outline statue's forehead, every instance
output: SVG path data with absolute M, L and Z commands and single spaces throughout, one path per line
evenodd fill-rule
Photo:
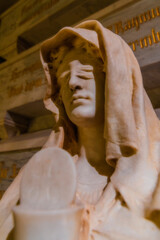
M 67 53 L 64 57 L 62 61 L 59 65 L 57 69 L 57 77 L 64 71 L 66 70 L 70 67 L 70 63 L 77 60 L 78 61 L 82 64 L 89 64 L 93 65 L 94 61 L 94 58 L 88 55 L 89 54 L 82 49 L 73 49 Z

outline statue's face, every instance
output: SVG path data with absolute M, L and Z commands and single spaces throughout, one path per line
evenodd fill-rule
M 104 119 L 104 74 L 102 71 L 102 65 L 99 60 L 90 56 L 85 52 L 80 49 L 73 49 L 65 56 L 62 63 L 59 67 L 57 72 L 58 82 L 60 86 L 60 91 L 66 112 L 70 120 L 76 125 L 80 127 L 92 127 L 102 123 Z

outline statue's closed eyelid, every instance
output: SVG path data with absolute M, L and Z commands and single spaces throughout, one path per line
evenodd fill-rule
M 94 71 L 78 71 L 76 75 L 77 75 L 77 77 L 84 79 L 92 79 L 94 77 L 93 72 Z
M 93 74 L 77 74 L 77 77 L 85 80 L 93 79 L 94 75 L 93 77 Z

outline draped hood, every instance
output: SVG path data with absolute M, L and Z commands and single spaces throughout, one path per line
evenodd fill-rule
M 41 60 L 46 75 L 47 83 L 47 91 L 44 101 L 47 109 L 53 112 L 57 121 L 57 127 L 52 133 L 44 147 L 55 146 L 64 148 L 66 136 L 70 140 L 67 148 L 71 150 L 74 145 L 70 137 L 70 133 L 72 136 L 72 127 L 68 125 L 68 130 L 63 121 L 59 121 L 61 113 L 60 107 L 56 98 L 58 90 L 56 86 L 56 77 L 54 73 L 54 69 L 49 68 L 51 64 L 49 58 L 51 51 L 62 45 L 72 37 L 75 36 L 84 40 L 98 48 L 104 63 L 105 79 L 105 116 L 104 137 L 106 141 L 106 163 L 115 168 L 111 177 L 111 181 L 115 189 L 121 196 L 131 210 L 140 215 L 144 216 L 145 211 L 151 202 L 155 191 L 159 172 L 159 158 L 160 126 L 159 121 L 143 88 L 142 77 L 138 62 L 129 46 L 124 42 L 122 38 L 102 26 L 99 22 L 94 20 L 84 22 L 73 28 L 69 27 L 63 28 L 53 37 L 45 41 L 41 47 Z

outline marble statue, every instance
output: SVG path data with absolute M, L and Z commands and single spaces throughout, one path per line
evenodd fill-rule
M 46 108 L 53 112 L 56 121 L 56 125 L 44 147 L 46 150 L 58 148 L 71 155 L 75 165 L 76 177 L 76 186 L 74 200 L 69 202 L 76 206 L 83 205 L 83 211 L 79 236 L 79 240 L 126 240 L 130 239 L 137 240 L 160 240 L 160 182 L 159 178 L 160 166 L 160 123 L 143 88 L 141 72 L 137 61 L 131 49 L 121 38 L 102 26 L 99 22 L 93 20 L 84 22 L 73 28 L 69 27 L 63 28 L 53 37 L 45 41 L 41 48 L 41 58 L 47 81 L 47 92 L 44 100 Z M 24 176 L 26 165 L 24 167 L 4 195 L 0 203 L 0 228 L 1 240 L 5 240 L 14 226 L 12 214 L 14 207 L 21 196 L 20 207 L 27 198 L 23 189 Z M 67 205 L 67 209 L 72 209 L 71 205 Z

